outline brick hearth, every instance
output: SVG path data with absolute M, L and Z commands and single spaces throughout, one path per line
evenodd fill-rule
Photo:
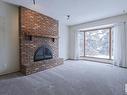
M 20 7 L 19 10 L 20 10 L 19 14 L 20 16 L 19 20 L 20 20 L 20 54 L 20 64 L 21 72 L 27 75 L 30 74 L 47 69 L 58 65 L 63 63 L 63 59 L 62 58 L 58 58 L 58 53 L 59 55 L 58 48 L 58 21 L 54 19 L 44 15 L 31 10 L 23 7 Z M 38 61 L 34 62 L 34 54 L 38 47 L 43 46 L 45 44 L 46 44 L 50 46 L 53 54 L 53 59 L 45 60 Z

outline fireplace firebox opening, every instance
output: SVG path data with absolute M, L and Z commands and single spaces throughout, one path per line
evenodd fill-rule
M 34 62 L 44 60 L 52 59 L 53 57 L 52 50 L 50 46 L 46 44 L 44 45 L 43 45 L 36 50 L 34 56 Z

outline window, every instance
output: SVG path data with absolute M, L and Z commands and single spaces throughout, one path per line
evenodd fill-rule
M 79 40 L 80 44 L 79 42 L 80 48 L 80 56 L 91 57 L 97 58 L 112 59 L 112 50 L 113 52 L 112 44 L 113 40 L 112 42 L 112 33 L 111 28 L 105 28 L 101 29 L 98 29 L 92 30 L 81 32 L 79 34 Z

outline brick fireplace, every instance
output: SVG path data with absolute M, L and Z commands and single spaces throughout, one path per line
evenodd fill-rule
M 58 41 L 59 37 L 58 36 L 58 21 L 52 18 L 36 12 L 26 8 L 22 7 L 19 8 L 19 12 L 20 18 L 19 16 L 20 28 L 20 34 L 19 32 L 20 40 L 20 66 L 21 72 L 27 75 L 51 68 L 55 66 L 59 65 L 63 63 L 63 59 L 58 57 L 59 52 L 58 51 Z

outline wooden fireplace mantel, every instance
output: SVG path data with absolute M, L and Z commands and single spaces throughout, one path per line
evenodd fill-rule
M 31 36 L 38 37 L 51 38 L 58 39 L 59 37 L 58 36 L 46 35 L 41 35 L 35 34 L 37 35 L 26 33 L 24 34 L 27 36 Z

